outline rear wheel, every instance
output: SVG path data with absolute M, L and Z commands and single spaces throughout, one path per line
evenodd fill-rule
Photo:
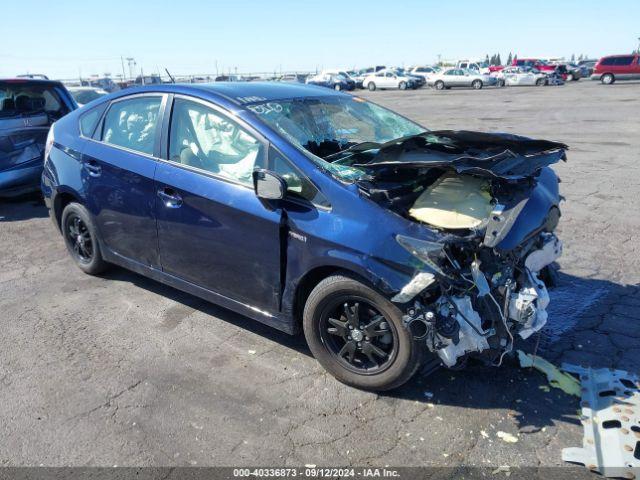
M 63 210 L 61 222 L 61 228 L 66 247 L 69 253 L 76 264 L 81 270 L 88 274 L 94 275 L 102 272 L 107 268 L 108 264 L 103 260 L 97 236 L 97 233 L 91 216 L 83 205 L 76 203 L 71 203 Z
M 439 80 L 437 82 L 436 80 L 434 87 L 435 85 L 436 90 L 443 90 L 445 87 L 445 85 L 443 81 Z
M 402 90 L 406 90 L 407 88 L 407 83 L 403 81 L 401 81 L 398 86 L 399 89 Z
M 607 85 L 612 84 L 615 82 L 615 78 L 613 74 L 608 73 L 601 76 L 601 83 Z
M 546 84 L 546 80 L 542 78 L 540 78 L 535 81 L 536 86 L 544 86 Z
M 376 86 L 374 82 L 369 82 L 367 87 L 369 91 L 374 91 L 376 90 Z
M 420 348 L 414 341 L 410 332 L 403 324 L 401 312 L 389 300 L 357 279 L 336 274 L 320 282 L 311 293 L 306 303 L 303 316 L 304 335 L 314 356 L 323 367 L 343 383 L 359 388 L 370 390 L 388 390 L 398 387 L 410 379 L 420 365 Z
M 483 85 L 482 81 L 480 80 L 474 80 L 472 83 L 472 87 L 477 90 L 482 89 Z
M 341 91 L 342 89 L 342 88 L 340 84 L 336 84 L 335 83 L 334 88 L 337 91 Z
M 574 75 L 572 73 L 568 73 L 566 77 L 566 81 L 569 82 L 574 80 Z

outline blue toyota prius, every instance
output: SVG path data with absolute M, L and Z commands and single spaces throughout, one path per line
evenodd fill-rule
M 98 274 L 113 263 L 200 297 L 292 334 L 302 330 L 315 358 L 340 381 L 363 389 L 384 390 L 400 386 L 426 361 L 459 368 L 470 356 L 498 366 L 517 340 L 527 338 L 546 324 L 547 290 L 563 245 L 554 233 L 560 217 L 558 180 L 550 165 L 565 158 L 566 144 L 506 134 L 428 129 L 364 99 L 318 87 L 292 84 L 235 82 L 210 85 L 155 85 L 122 91 L 100 98 L 56 121 L 47 138 L 42 188 L 52 220 L 60 231 L 72 260 L 87 274 Z

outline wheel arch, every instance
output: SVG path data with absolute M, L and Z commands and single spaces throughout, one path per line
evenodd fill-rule
M 66 190 L 64 190 L 57 193 L 56 194 L 53 200 L 53 210 L 56 222 L 59 229 L 61 226 L 62 213 L 67 205 L 73 202 L 81 203 L 80 196 L 73 192 Z

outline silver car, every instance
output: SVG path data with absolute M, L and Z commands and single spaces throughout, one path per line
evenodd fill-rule
M 491 86 L 497 84 L 497 79 L 488 75 L 481 74 L 476 71 L 457 68 L 452 68 L 430 75 L 427 84 L 438 90 L 448 89 L 454 87 L 471 87 L 475 89 L 480 89 L 484 86 Z
M 516 66 L 513 66 L 507 67 L 495 75 L 499 82 L 501 82 L 507 86 L 542 86 L 548 84 L 548 79 L 547 75 L 537 70 L 528 68 L 524 68 Z

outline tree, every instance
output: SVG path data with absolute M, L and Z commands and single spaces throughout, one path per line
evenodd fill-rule
M 492 55 L 490 59 L 490 65 L 495 65 L 496 58 L 495 55 Z
M 488 65 L 490 63 L 490 59 L 488 54 L 487 53 L 485 57 L 485 61 Z
M 496 65 L 502 65 L 502 63 L 501 58 L 499 52 L 496 57 Z
M 575 55 L 576 54 L 572 53 L 570 62 L 573 63 L 575 62 Z
M 508 55 L 506 64 L 509 65 L 511 65 L 513 61 L 512 53 L 510 52 L 509 51 L 509 55 Z

